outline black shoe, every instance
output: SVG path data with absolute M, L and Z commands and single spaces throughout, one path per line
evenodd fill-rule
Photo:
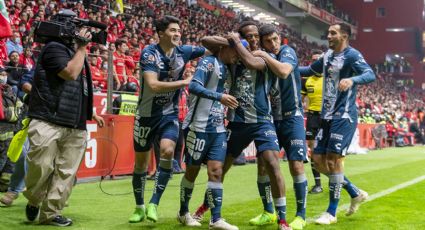
M 73 222 L 72 221 L 70 218 L 67 218 L 63 216 L 59 215 L 57 216 L 48 223 L 51 225 L 58 226 L 62 227 L 71 226 Z
M 38 217 L 39 213 L 39 207 L 36 207 L 29 204 L 27 204 L 26 207 L 26 216 L 29 221 L 33 221 Z
M 322 187 L 320 186 L 314 185 L 316 186 L 313 186 L 309 192 L 311 194 L 315 194 L 322 193 L 323 191 Z

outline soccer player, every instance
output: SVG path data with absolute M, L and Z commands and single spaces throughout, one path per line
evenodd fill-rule
M 357 89 L 357 85 L 369 83 L 375 81 L 375 74 L 364 59 L 361 53 L 349 45 L 349 39 L 351 35 L 351 27 L 344 23 L 338 23 L 330 26 L 328 30 L 328 36 L 329 50 L 319 59 L 306 68 L 302 68 L 300 71 L 305 77 L 314 74 L 323 74 L 324 78 L 323 97 L 323 101 L 321 117 L 321 127 L 318 136 L 318 142 L 313 154 L 313 159 L 316 169 L 329 177 L 329 181 L 330 199 L 328 208 L 315 222 L 319 224 L 332 224 L 337 222 L 336 213 L 342 187 L 347 190 L 351 197 L 351 204 L 346 215 L 351 215 L 356 212 L 361 202 L 367 199 L 368 194 L 354 186 L 344 175 L 344 158 L 357 126 L 358 113 L 355 102 Z
M 322 97 L 323 79 L 321 74 L 316 75 L 312 75 L 308 77 L 303 82 L 301 92 L 303 99 L 307 104 L 306 109 L 307 107 L 306 116 L 307 114 L 306 135 L 307 144 L 312 154 L 315 144 L 315 139 L 319 130 L 321 121 L 320 116 L 322 105 Z M 311 161 L 311 165 L 312 171 L 314 178 L 315 184 L 308 193 L 313 194 L 317 194 L 323 192 L 322 188 L 321 183 L 320 173 L 314 168 L 314 163 L 315 162 Z M 313 62 L 319 59 L 323 52 L 320 50 L 312 50 L 312 60 Z
M 182 80 L 182 76 L 185 64 L 192 59 L 199 57 L 205 54 L 206 48 L 190 46 L 179 46 L 181 35 L 179 24 L 180 20 L 172 16 L 165 16 L 156 22 L 156 27 L 159 37 L 159 43 L 150 45 L 143 50 L 140 61 L 142 72 L 141 92 L 139 98 L 139 104 L 135 119 L 134 132 L 135 165 L 132 183 L 136 202 L 136 208 L 129 220 L 131 223 L 143 221 L 145 217 L 144 196 L 144 190 L 150 153 L 154 136 L 158 135 L 160 139 L 160 158 L 159 167 L 155 179 L 155 184 L 152 197 L 146 209 L 146 216 L 148 220 L 155 222 L 158 220 L 157 209 L 158 204 L 170 178 L 172 171 L 172 161 L 179 129 L 178 124 L 178 100 L 180 89 L 185 86 L 189 85 L 191 78 Z
M 293 184 L 295 192 L 297 209 L 295 219 L 288 225 L 293 229 L 303 229 L 306 224 L 305 218 L 306 208 L 307 180 L 304 170 L 304 163 L 307 159 L 303 112 L 300 92 L 301 86 L 301 78 L 299 74 L 297 57 L 294 50 L 290 47 L 286 45 L 281 46 L 281 40 L 275 27 L 270 24 L 264 24 L 259 30 L 261 45 L 266 51 L 255 51 L 253 55 L 261 57 L 266 61 L 269 71 L 279 79 L 276 83 L 271 93 L 274 121 L 280 146 L 284 148 L 289 164 L 290 173 L 293 179 Z M 276 59 L 269 54 L 276 55 Z
M 189 112 L 185 119 L 183 125 L 186 135 L 186 144 L 189 156 L 186 160 L 187 166 L 185 174 L 181 181 L 180 204 L 180 209 L 177 218 L 179 222 L 186 226 L 202 226 L 197 220 L 193 219 L 189 212 L 189 203 L 194 186 L 195 180 L 199 172 L 202 163 L 206 161 L 208 173 L 207 195 L 209 204 L 211 208 L 211 217 L 209 229 L 214 229 L 237 230 L 237 227 L 226 222 L 221 216 L 221 209 L 223 196 L 222 173 L 223 164 L 226 156 L 227 142 L 226 130 L 224 126 L 224 106 L 234 109 L 238 106 L 238 102 L 235 97 L 225 93 L 225 82 L 228 75 L 228 70 L 226 65 L 234 63 L 238 60 L 237 54 L 234 49 L 227 46 L 225 46 L 213 55 L 208 56 L 199 62 L 193 78 L 189 86 L 190 98 L 190 105 Z
M 258 176 L 257 183 L 260 195 L 263 203 L 264 211 L 261 215 L 249 221 L 250 225 L 263 225 L 276 223 L 278 217 L 278 222 L 282 229 L 287 229 L 288 225 L 286 221 L 286 204 L 285 189 L 278 156 L 279 152 L 279 147 L 275 129 L 272 120 L 270 102 L 268 98 L 269 92 L 273 83 L 274 79 L 267 74 L 267 67 L 265 62 L 262 58 L 254 57 L 241 43 L 240 39 L 232 32 L 227 39 L 222 44 L 228 43 L 236 49 L 241 59 L 241 62 L 230 67 L 231 81 L 230 94 L 235 96 L 239 102 L 239 106 L 235 109 L 230 109 L 227 116 L 229 121 L 228 128 L 230 134 L 229 136 L 227 154 L 224 166 L 224 174 L 229 170 L 233 162 L 252 141 L 255 143 L 259 162 L 264 166 L 258 172 Z M 241 23 L 239 30 L 241 37 L 247 40 L 251 51 L 259 49 L 259 38 L 258 29 L 255 22 L 251 21 L 246 21 Z M 204 204 L 195 212 L 194 217 L 201 220 L 203 214 L 208 208 L 208 204 L 204 200 Z M 273 207 L 272 196 L 277 213 L 277 218 Z M 272 197 L 269 194 L 271 189 Z

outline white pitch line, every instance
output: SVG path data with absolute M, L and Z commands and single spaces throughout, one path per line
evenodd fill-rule
M 398 185 L 392 187 L 374 194 L 369 196 L 367 200 L 362 203 L 364 203 L 369 202 L 374 200 L 392 193 L 404 188 L 420 182 L 424 180 L 425 180 L 425 175 L 423 175 L 421 176 L 416 178 Z M 339 207 L 337 212 L 348 210 L 348 209 L 350 206 L 350 204 L 344 204 Z M 307 222 L 309 223 L 313 223 L 320 215 L 317 216 L 309 218 L 307 218 Z

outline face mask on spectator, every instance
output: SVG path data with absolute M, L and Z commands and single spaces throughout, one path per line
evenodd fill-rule
M 20 43 L 20 38 L 15 38 L 15 43 Z
M 5 85 L 7 82 L 7 75 L 4 75 L 0 74 L 0 85 Z
M 21 33 L 26 31 L 26 28 L 24 27 L 20 27 L 19 30 Z

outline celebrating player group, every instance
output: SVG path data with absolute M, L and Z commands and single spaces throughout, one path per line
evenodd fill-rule
M 301 93 L 302 85 L 301 76 L 322 76 L 322 108 L 315 112 L 320 115 L 313 133 L 316 141 L 312 156 L 315 170 L 329 178 L 329 207 L 315 222 L 319 224 L 332 224 L 337 222 L 336 213 L 342 187 L 351 195 L 351 204 L 346 215 L 353 215 L 368 196 L 366 192 L 359 189 L 344 175 L 344 161 L 346 153 L 357 126 L 356 91 L 358 85 L 375 81 L 375 75 L 360 53 L 349 45 L 351 27 L 343 23 L 331 25 L 328 30 L 329 49 L 309 66 L 299 67 L 296 52 L 289 45 L 281 45 L 280 31 L 270 24 L 259 25 L 254 21 L 242 21 L 237 31 L 221 36 L 207 36 L 202 39 L 202 47 L 181 45 L 180 20 L 172 16 L 166 16 L 156 22 L 159 42 L 145 48 L 142 52 L 140 61 L 141 71 L 141 89 L 134 127 L 135 165 L 132 182 L 136 207 L 128 222 L 135 223 L 147 220 L 157 223 L 160 199 L 171 176 L 174 151 L 179 134 L 178 105 L 180 90 L 187 86 L 189 90 L 189 111 L 183 124 L 186 146 L 186 171 L 181 181 L 180 208 L 177 212 L 177 221 L 186 226 L 200 226 L 205 212 L 211 210 L 209 229 L 237 230 L 239 228 L 224 220 L 221 211 L 223 196 L 223 181 L 233 162 L 250 143 L 254 142 L 257 152 L 258 173 L 257 184 L 264 210 L 257 216 L 248 221 L 252 225 L 258 226 L 278 223 L 278 229 L 303 229 L 306 224 L 307 192 L 307 180 L 303 163 L 308 162 L 304 113 Z M 284 148 L 293 182 L 296 203 L 287 206 L 296 208 L 296 217 L 287 222 L 285 184 L 280 168 L 279 153 Z M 159 140 L 160 160 L 152 196 L 149 202 L 145 207 L 144 192 L 151 149 L 155 139 Z M 203 203 L 192 215 L 189 211 L 189 204 L 196 178 L 202 164 L 207 164 L 208 180 Z M 202 57 L 193 76 L 182 78 L 188 61 Z

